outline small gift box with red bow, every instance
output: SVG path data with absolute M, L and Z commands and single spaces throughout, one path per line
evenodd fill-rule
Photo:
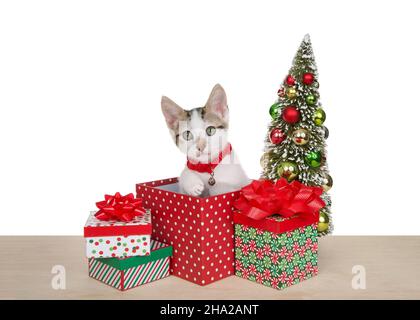
M 136 184 L 137 197 L 144 199 L 144 206 L 151 209 L 152 214 L 153 230 L 152 235 L 153 239 L 169 244 L 173 246 L 173 257 L 171 261 L 171 274 L 203 286 L 218 280 L 234 275 L 234 251 L 233 204 L 239 195 L 239 191 L 201 198 L 180 194 L 177 177 L 168 179 Z
M 296 181 L 289 184 L 284 178 L 274 183 L 267 180 L 254 181 L 242 189 L 240 197 L 234 204 L 237 210 L 234 214 L 235 230 L 235 275 L 277 289 L 282 289 L 314 276 L 318 273 L 317 260 L 318 243 L 317 228 L 319 210 L 325 205 L 321 197 L 322 189 L 318 187 L 308 187 Z
M 91 213 L 84 227 L 84 236 L 86 240 L 86 254 L 88 258 L 102 258 L 121 257 L 142 256 L 150 254 L 150 239 L 152 228 L 151 223 L 150 210 L 145 210 L 142 206 L 142 200 L 134 198 L 134 194 L 129 194 L 124 196 L 117 193 L 114 195 L 106 195 L 104 200 L 96 203 L 99 211 Z

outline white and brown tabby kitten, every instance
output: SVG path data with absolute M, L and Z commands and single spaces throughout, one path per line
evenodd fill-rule
M 180 176 L 179 181 L 181 192 L 189 195 L 202 197 L 230 192 L 241 188 L 249 183 L 250 181 L 241 166 L 233 150 L 224 156 L 219 164 L 219 155 L 224 150 L 230 151 L 228 138 L 229 113 L 226 94 L 223 88 L 218 83 L 213 89 L 204 107 L 197 108 L 190 110 L 185 110 L 163 95 L 161 105 L 170 133 L 179 149 L 186 155 L 190 164 L 185 167 Z M 216 166 L 212 170 L 212 174 L 195 169 L 191 164 L 207 164 L 212 163 Z

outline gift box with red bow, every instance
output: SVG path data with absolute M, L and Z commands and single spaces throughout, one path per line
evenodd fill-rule
M 104 258 L 121 257 L 142 256 L 150 254 L 150 238 L 152 229 L 151 224 L 150 210 L 147 210 L 142 207 L 142 200 L 134 198 L 133 194 L 123 196 L 118 193 L 114 195 L 106 195 L 104 200 L 96 203 L 99 211 L 91 213 L 84 227 L 84 236 L 86 240 L 86 256 L 89 258 Z
M 322 189 L 317 187 L 308 187 L 297 181 L 288 183 L 284 178 L 274 183 L 267 180 L 254 181 L 242 189 L 239 199 L 234 204 L 237 210 L 234 214 L 235 230 L 235 275 L 277 289 L 282 289 L 312 277 L 318 273 L 317 258 L 318 245 L 317 228 L 319 210 L 325 205 L 321 197 Z
M 215 281 L 234 275 L 233 203 L 239 197 L 239 191 L 202 198 L 185 195 L 179 192 L 177 178 L 167 179 L 137 184 L 136 188 L 138 197 L 143 199 L 145 208 L 151 208 L 153 229 L 152 238 L 173 246 L 173 257 L 171 261 L 171 274 L 200 285 L 206 285 Z

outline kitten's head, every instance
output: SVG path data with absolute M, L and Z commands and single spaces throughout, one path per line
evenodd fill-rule
M 171 134 L 176 144 L 181 151 L 186 154 L 188 159 L 195 162 L 208 163 L 215 159 L 225 146 L 227 142 L 227 138 L 229 114 L 226 94 L 223 88 L 218 83 L 212 90 L 207 102 L 204 107 L 197 108 L 190 110 L 185 110 L 168 98 L 163 95 L 161 103 L 162 111 Z

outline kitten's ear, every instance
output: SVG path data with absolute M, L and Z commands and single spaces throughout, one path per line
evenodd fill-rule
M 223 88 L 220 84 L 216 84 L 213 88 L 206 104 L 206 106 L 207 112 L 212 113 L 218 116 L 218 117 L 228 123 L 229 113 L 227 102 L 227 97 L 225 92 Z
M 184 110 L 172 100 L 165 96 L 162 96 L 161 102 L 161 106 L 163 114 L 164 114 L 167 125 L 171 130 L 176 131 L 178 130 L 179 122 L 179 121 L 184 119 L 185 117 L 185 110 Z

